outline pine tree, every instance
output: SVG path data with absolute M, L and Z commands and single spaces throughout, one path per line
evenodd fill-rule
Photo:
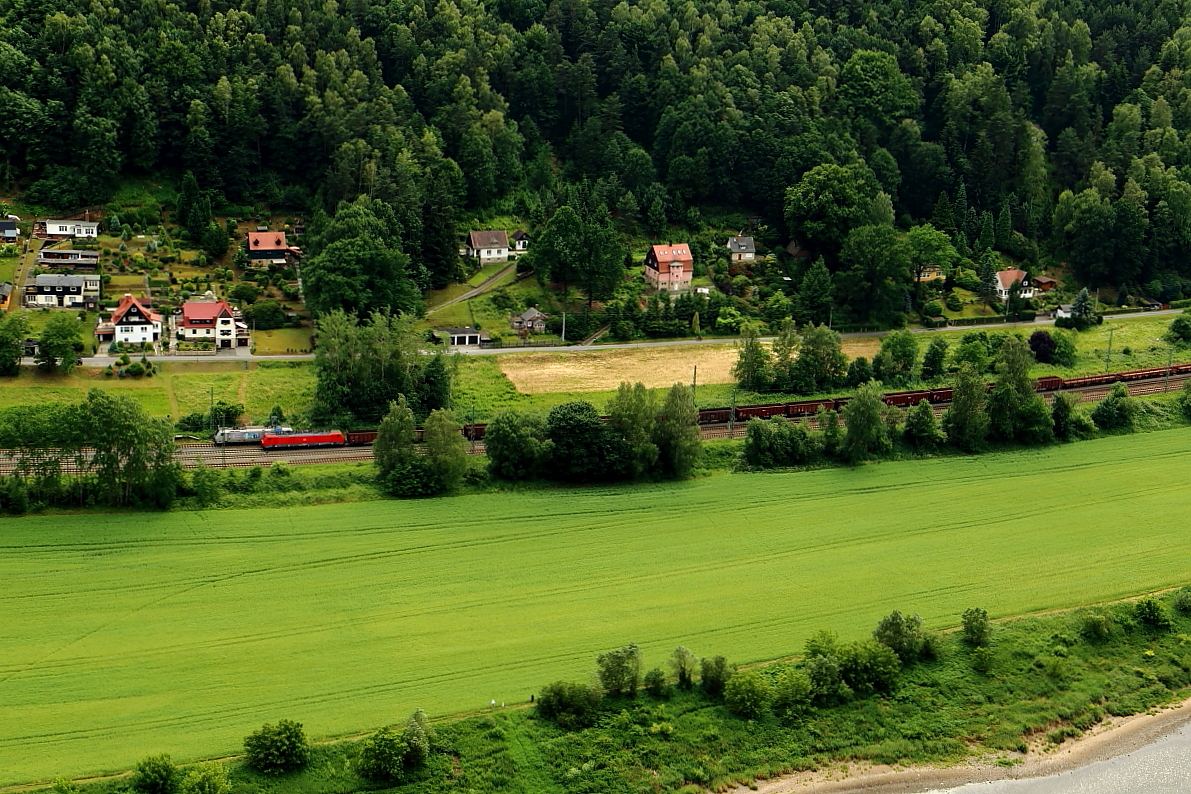
M 941 191 L 934 206 L 932 217 L 932 225 L 937 229 L 939 229 L 953 236 L 956 229 L 953 210 L 952 203 L 946 191 Z
M 995 233 L 995 246 L 998 250 L 1005 251 L 1010 245 L 1012 238 L 1012 215 L 1009 202 L 1007 200 L 1003 205 L 1000 212 L 997 217 Z
M 980 229 L 977 241 L 977 249 L 983 251 L 988 251 L 993 249 L 996 243 L 994 219 L 991 212 L 985 211 L 980 215 Z
M 957 230 L 966 234 L 965 225 L 967 221 L 969 210 L 966 184 L 961 182 L 957 190 L 952 209 L 952 216 L 954 225 Z
M 199 196 L 199 187 L 193 172 L 187 171 L 183 178 L 175 205 L 173 216 L 174 222 L 183 227 L 188 226 L 190 210 Z

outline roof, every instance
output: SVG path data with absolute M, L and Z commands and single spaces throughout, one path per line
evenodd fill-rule
M 287 248 L 286 236 L 285 232 L 280 232 L 258 231 L 256 232 L 249 232 L 247 237 L 249 250 L 279 250 Z
M 1028 274 L 1024 271 L 1015 268 L 1011 268 L 1006 270 L 998 271 L 996 275 L 1001 289 L 1006 290 L 1010 289 L 1014 282 L 1020 281 L 1024 286 L 1028 279 Z
M 656 245 L 651 246 L 651 252 L 655 261 L 659 264 L 668 263 L 693 264 L 693 259 L 691 254 L 689 245 L 685 243 L 680 243 L 676 244 Z
M 508 248 L 508 240 L 507 233 L 502 230 L 486 230 L 484 231 L 470 231 L 468 237 L 468 246 L 473 249 L 492 248 Z
M 36 286 L 41 287 L 77 287 L 82 288 L 88 280 L 93 282 L 97 280 L 99 276 L 66 275 L 50 274 L 36 275 L 35 282 Z
M 513 233 L 512 238 L 513 239 L 518 241 L 523 240 L 530 240 L 528 233 L 523 230 L 518 230 Z
M 535 307 L 531 307 L 520 314 L 520 318 L 525 321 L 531 321 L 548 316 Z
M 117 307 L 113 312 L 111 320 L 113 325 L 120 324 L 128 310 L 135 306 L 141 313 L 145 317 L 154 322 L 161 322 L 161 315 L 149 308 L 138 299 L 129 294 L 125 294 L 121 299 Z
M 785 248 L 786 252 L 793 256 L 798 257 L 803 256 L 807 257 L 811 256 L 811 252 L 800 244 L 797 240 L 792 240 Z
M 727 246 L 732 253 L 753 253 L 756 251 L 753 237 L 738 237 L 729 238 Z
M 0 298 L 6 297 L 11 293 L 13 288 L 12 283 L 4 282 L 0 284 Z
M 1051 284 L 1058 283 L 1056 279 L 1044 275 L 1034 276 L 1033 281 L 1037 284 Z
M 52 223 L 81 225 L 98 227 L 99 223 L 98 221 L 91 221 L 72 219 L 56 219 L 50 218 L 45 221 L 46 224 Z
M 7 231 L 11 230 L 15 231 L 17 228 L 17 222 L 10 220 L 0 220 L 0 231 Z
M 183 323 L 184 327 L 195 321 L 213 321 L 226 313 L 228 317 L 232 316 L 231 309 L 225 301 L 212 302 L 208 301 L 186 301 L 182 307 Z
M 481 332 L 475 328 L 467 327 L 460 328 L 440 329 L 437 333 L 445 333 L 452 336 L 467 335 L 475 335 Z

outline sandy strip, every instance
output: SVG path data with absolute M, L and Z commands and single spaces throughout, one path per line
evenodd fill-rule
M 756 790 L 745 787 L 734 789 L 732 794 L 747 794 L 753 790 L 767 794 L 802 794 L 806 792 L 834 792 L 838 794 L 910 794 L 996 780 L 1045 777 L 1136 751 L 1191 721 L 1191 698 L 1163 710 L 1107 720 L 1082 736 L 1055 746 L 1046 744 L 1043 735 L 1033 742 L 1027 754 L 1009 753 L 999 756 L 1019 761 L 1012 766 L 998 766 L 987 758 L 945 768 L 921 767 L 894 767 L 859 763 L 834 765 L 814 772 L 800 773 L 769 781 L 758 781 Z

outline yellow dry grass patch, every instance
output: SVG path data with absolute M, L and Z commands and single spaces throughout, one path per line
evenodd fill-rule
M 621 382 L 640 382 L 650 388 L 664 388 L 677 382 L 689 383 L 697 365 L 699 383 L 728 383 L 734 381 L 730 371 L 738 356 L 734 343 L 711 345 L 689 345 L 614 349 L 586 352 L 507 354 L 498 357 L 500 368 L 519 392 L 526 394 L 614 390 Z M 843 348 L 849 359 L 858 356 L 871 357 L 879 348 L 879 340 L 871 337 L 844 340 Z

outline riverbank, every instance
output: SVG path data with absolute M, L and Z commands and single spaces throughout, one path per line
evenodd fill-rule
M 1191 697 L 1179 703 L 1138 714 L 1110 718 L 1084 735 L 1056 746 L 1041 740 L 1035 741 L 1026 753 L 1003 756 L 1003 762 L 975 760 L 947 767 L 910 767 L 864 764 L 845 765 L 796 774 L 735 789 L 733 794 L 756 792 L 763 794 L 921 794 L 965 785 L 1001 780 L 1035 779 L 1059 774 L 1140 750 L 1191 722 Z

